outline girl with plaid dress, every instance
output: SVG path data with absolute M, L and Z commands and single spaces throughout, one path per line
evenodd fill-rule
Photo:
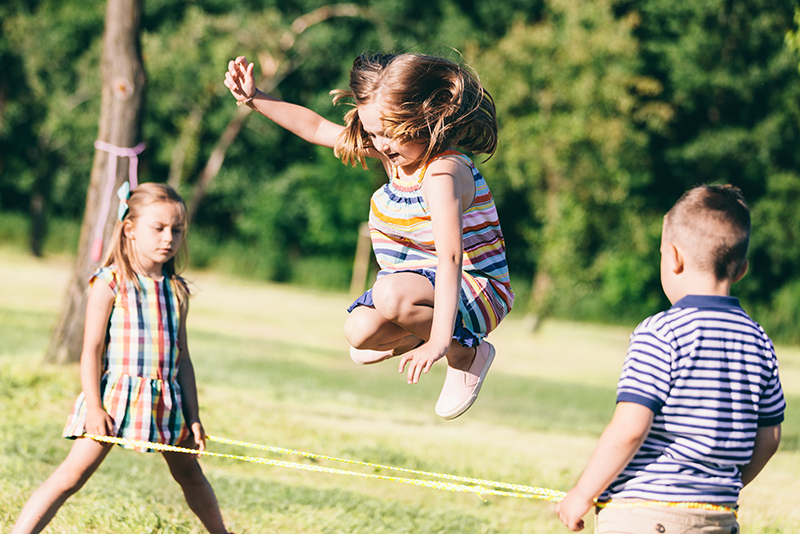
M 146 183 L 128 193 L 126 183 L 120 191 L 121 205 L 111 247 L 102 265 L 90 280 L 81 363 L 81 392 L 67 421 L 63 436 L 75 440 L 67 457 L 51 476 L 37 489 L 25 505 L 11 534 L 38 533 L 45 527 L 68 497 L 77 492 L 96 470 L 111 450 L 111 444 L 92 440 L 85 435 L 110 436 L 205 450 L 205 433 L 199 418 L 195 377 L 187 346 L 186 325 L 189 291 L 183 279 L 176 274 L 175 257 L 179 250 L 185 255 L 186 207 L 180 196 L 167 185 Z M 195 456 L 182 453 L 162 452 L 173 478 L 180 484 L 188 505 L 211 534 L 227 534 L 214 493 Z M 153 452 L 146 448 L 128 445 L 141 452 Z

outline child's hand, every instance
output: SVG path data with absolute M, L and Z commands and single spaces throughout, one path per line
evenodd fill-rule
M 238 101 L 244 101 L 255 95 L 257 90 L 255 85 L 254 70 L 254 63 L 248 63 L 244 56 L 239 56 L 234 60 L 229 62 L 224 83 Z
M 113 435 L 114 427 L 114 422 L 110 415 L 102 408 L 87 408 L 87 412 L 85 424 L 85 433 L 88 434 L 100 436 L 109 436 Z
M 205 449 L 206 434 L 202 425 L 199 421 L 195 421 L 197 422 L 192 423 L 190 427 L 195 443 L 197 446 L 199 451 L 204 451 Z
M 556 504 L 555 511 L 558 516 L 561 520 L 571 531 L 582 531 L 585 525 L 582 517 L 587 513 L 594 503 L 594 498 L 587 499 L 577 494 L 574 489 L 568 492 L 564 499 L 560 502 Z
M 401 358 L 399 365 L 399 373 L 404 372 L 406 365 L 410 364 L 408 368 L 407 381 L 410 385 L 418 383 L 421 374 L 429 371 L 433 363 L 442 358 L 446 353 L 446 351 L 437 350 L 428 343 L 424 343 L 415 349 L 404 354 Z

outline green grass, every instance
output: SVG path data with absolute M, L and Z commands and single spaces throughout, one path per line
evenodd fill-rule
M 445 371 L 439 363 L 416 386 L 407 386 L 394 361 L 359 368 L 349 360 L 341 329 L 349 299 L 346 295 L 234 280 L 207 273 L 190 273 L 195 293 L 189 318 L 189 344 L 196 371 L 204 426 L 213 435 L 374 463 L 566 490 L 576 481 L 613 410 L 614 388 L 631 329 L 550 321 L 534 336 L 512 315 L 491 337 L 499 355 L 475 407 L 455 421 L 442 421 L 432 412 Z M 207 457 L 201 463 L 216 492 L 226 521 L 238 533 L 556 533 L 567 532 L 552 512 L 553 504 L 541 501 L 446 492 L 385 481 L 259 465 Z M 71 442 L 59 438 L 66 416 L 80 388 L 77 365 L 49 366 L 41 363 L 70 273 L 69 259 L 43 261 L 0 249 L 0 532 L 7 532 L 27 498 L 64 458 Z M 116 448 L 83 490 L 65 504 L 46 533 L 203 533 L 158 454 L 141 454 Z M 800 495 L 800 417 L 792 407 L 800 404 L 800 349 L 779 346 L 782 378 L 790 405 L 781 450 L 758 479 L 742 493 L 740 521 L 746 534 L 791 533 L 800 519 L 796 504 Z M 342 465 L 209 443 L 210 451 L 262 456 L 336 468 Z

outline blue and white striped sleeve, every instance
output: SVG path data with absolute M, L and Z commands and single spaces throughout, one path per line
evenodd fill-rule
M 639 325 L 631 335 L 628 350 L 617 387 L 617 402 L 631 402 L 643 405 L 655 413 L 659 413 L 666 401 L 671 387 L 671 372 L 674 350 L 669 340 L 670 332 L 657 330 L 655 318 L 650 318 Z
M 783 422 L 786 405 L 779 376 L 777 359 L 772 351 L 772 362 L 771 373 L 767 380 L 766 386 L 760 400 L 758 408 L 758 426 L 763 427 L 774 426 Z

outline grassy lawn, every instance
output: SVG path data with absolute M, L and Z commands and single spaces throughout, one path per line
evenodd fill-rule
M 341 331 L 348 296 L 226 279 L 207 273 L 189 273 L 195 289 L 189 317 L 189 344 L 197 375 L 203 423 L 210 435 L 386 465 L 564 490 L 577 479 L 613 410 L 615 384 L 631 329 L 550 321 L 535 335 L 526 332 L 514 314 L 490 337 L 499 355 L 475 406 L 456 421 L 443 421 L 432 412 L 445 372 L 441 362 L 418 385 L 408 386 L 393 361 L 362 368 L 351 363 Z M 259 465 L 207 457 L 201 462 L 216 492 L 229 527 L 237 533 L 565 533 L 549 502 L 448 492 L 385 481 Z M 45 366 L 41 362 L 71 268 L 70 259 L 37 260 L 0 248 L 0 532 L 8 532 L 25 500 L 65 457 L 71 442 L 59 437 L 67 415 L 79 391 L 78 366 Z M 142 454 L 116 449 L 82 491 L 67 502 L 46 533 L 203 533 L 158 454 Z M 782 378 L 790 406 L 780 451 L 759 478 L 742 492 L 740 519 L 744 533 L 795 533 L 800 519 L 800 415 L 792 409 L 800 403 L 800 349 L 779 346 Z M 257 455 L 335 468 L 342 465 L 209 443 L 210 451 Z

